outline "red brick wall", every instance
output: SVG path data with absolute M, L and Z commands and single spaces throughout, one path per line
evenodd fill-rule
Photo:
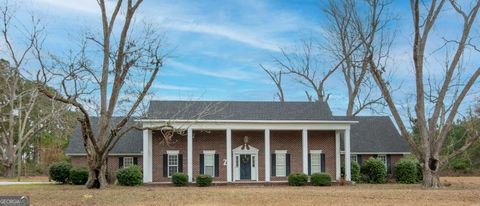
M 321 150 L 325 155 L 325 172 L 329 174 L 334 180 L 336 175 L 335 154 L 336 154 L 335 131 L 308 131 L 308 145 L 309 153 L 311 149 L 312 150 Z
M 216 154 L 219 154 L 219 177 L 214 177 L 214 181 L 226 181 L 227 179 L 226 169 L 226 165 L 223 164 L 226 159 L 226 131 L 220 130 L 215 131 L 194 131 L 193 142 L 192 160 L 193 166 L 193 178 L 195 179 L 200 173 L 200 154 L 203 154 L 203 150 L 215 150 Z M 187 169 L 183 171 L 187 174 Z
M 115 177 L 115 173 L 119 168 L 119 158 L 123 156 L 109 156 L 107 162 L 108 163 L 107 168 L 107 178 L 108 182 L 113 183 L 114 183 L 116 179 Z M 86 156 L 72 156 L 71 158 L 70 156 L 71 163 L 73 166 L 80 167 L 88 167 Z M 143 164 L 143 160 L 142 156 L 124 156 L 127 157 L 137 157 L 137 163 L 141 168 Z
M 163 177 L 163 154 L 167 154 L 167 150 L 179 150 L 179 154 L 182 154 L 183 168 L 183 173 L 187 173 L 188 170 L 187 165 L 187 137 L 185 134 L 184 136 L 177 134 L 174 135 L 170 144 L 166 144 L 162 137 L 161 132 L 157 131 L 153 131 L 152 134 L 152 170 L 153 182 L 169 182 L 172 180 L 167 177 Z
M 260 181 L 264 181 L 265 179 L 265 164 L 264 147 L 265 149 L 264 142 L 264 130 L 254 131 L 250 131 L 232 130 L 232 150 L 241 145 L 244 143 L 244 137 L 247 136 L 249 137 L 249 145 L 250 145 L 258 149 L 259 149 L 258 156 L 258 180 Z M 232 156 L 232 167 L 233 169 L 234 160 Z M 234 176 L 234 174 L 232 170 L 232 179 Z
M 270 148 L 271 154 L 275 154 L 275 150 L 287 150 L 287 153 L 290 154 L 290 169 L 291 173 L 299 172 L 303 172 L 303 168 L 302 159 L 303 159 L 302 152 L 302 131 L 270 131 Z M 287 177 L 281 177 L 271 176 L 271 181 L 283 181 L 287 180 Z M 271 155 L 270 158 L 271 160 Z

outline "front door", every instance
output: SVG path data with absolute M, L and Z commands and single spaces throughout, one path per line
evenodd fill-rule
M 243 154 L 241 155 L 240 156 L 240 179 L 243 180 L 251 180 L 251 155 L 247 154 Z

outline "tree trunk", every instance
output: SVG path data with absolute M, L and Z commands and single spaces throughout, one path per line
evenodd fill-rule
M 3 176 L 9 178 L 15 177 L 14 176 L 14 169 L 13 164 L 5 165 L 4 163 L 3 167 L 4 165 L 4 169 Z
M 107 185 L 105 169 L 105 165 L 103 160 L 104 159 L 95 155 L 92 157 L 87 157 L 89 160 L 89 176 L 87 181 L 86 186 L 89 189 L 103 189 Z
M 425 188 L 431 188 L 436 189 L 441 187 L 441 185 L 440 178 L 438 172 L 440 167 L 438 160 L 437 160 L 433 158 L 429 158 L 429 160 L 425 161 L 425 162 L 422 168 L 423 179 L 422 186 Z

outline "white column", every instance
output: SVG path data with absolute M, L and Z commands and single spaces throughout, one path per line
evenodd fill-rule
M 143 131 L 143 182 L 145 183 L 152 182 L 152 131 L 147 129 L 146 129 L 144 130 Z
M 350 144 L 350 129 L 346 129 L 345 131 L 344 138 L 344 147 L 345 155 L 345 180 L 347 181 L 351 181 L 351 169 Z
M 270 174 L 271 167 L 270 156 L 270 131 L 269 129 L 265 129 L 264 141 L 265 147 L 265 155 L 264 153 L 265 159 L 265 182 L 270 182 Z
M 303 173 L 308 174 L 308 131 L 307 129 L 303 129 L 302 132 L 302 149 L 303 169 Z
M 193 148 L 193 132 L 191 128 L 188 128 L 187 135 L 187 159 L 188 177 L 188 181 L 191 182 L 192 182 L 193 178 L 193 164 L 192 160 Z
M 340 135 L 340 131 L 336 130 L 335 132 L 336 144 L 336 180 L 340 180 L 341 176 L 341 162 L 340 145 L 340 140 L 341 142 Z
M 226 146 L 227 164 L 227 182 L 232 182 L 232 156 L 231 151 L 232 153 L 231 142 L 231 130 L 229 127 L 226 131 Z

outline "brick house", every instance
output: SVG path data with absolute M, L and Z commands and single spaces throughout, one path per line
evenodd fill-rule
M 143 167 L 144 183 L 159 182 L 170 182 L 171 175 L 177 172 L 188 174 L 189 182 L 194 182 L 197 175 L 206 174 L 213 176 L 215 182 L 265 182 L 286 181 L 289 174 L 295 172 L 302 172 L 308 174 L 323 172 L 330 174 L 335 181 L 341 178 L 341 165 L 345 162 L 355 161 L 359 163 L 372 156 L 383 159 L 389 172 L 396 161 L 409 152 L 408 146 L 399 134 L 389 117 L 380 117 L 376 116 L 347 118 L 339 116 L 333 116 L 327 103 L 319 102 L 283 102 L 217 101 L 151 101 L 146 118 L 132 120 L 129 124 L 141 124 L 144 130 L 132 130 L 122 137 L 112 150 L 107 161 L 108 181 L 114 181 L 114 172 L 120 168 L 137 164 Z M 77 128 L 65 152 L 71 159 L 73 165 L 86 166 L 85 154 L 79 128 Z M 166 124 L 183 132 L 177 132 L 166 139 L 164 133 L 172 130 L 158 130 Z M 346 164 L 345 180 L 351 181 L 350 164 Z M 94 126 L 97 119 L 93 118 L 92 125 Z

